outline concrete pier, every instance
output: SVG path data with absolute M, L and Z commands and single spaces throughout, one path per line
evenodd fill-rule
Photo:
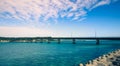
M 50 39 L 46 40 L 49 42 L 47 43 L 50 43 Z
M 61 42 L 61 39 L 58 39 L 58 44 L 62 43 Z
M 99 45 L 100 44 L 100 40 L 98 39 L 96 39 L 96 44 Z
M 76 44 L 76 40 L 75 39 L 71 39 L 73 40 L 73 44 Z
M 40 43 L 43 43 L 43 39 L 40 39 Z

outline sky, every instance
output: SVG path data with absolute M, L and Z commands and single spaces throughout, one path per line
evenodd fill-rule
M 46 36 L 59 37 L 100 37 L 120 37 L 120 0 L 0 0 L 0 36 L 3 37 L 42 37 Z

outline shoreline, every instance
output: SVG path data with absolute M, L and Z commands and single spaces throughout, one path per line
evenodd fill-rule
M 88 63 L 84 64 L 80 63 L 79 66 L 120 66 L 120 49 L 117 50 L 112 52 L 111 52 L 107 54 L 102 55 L 104 56 L 99 56 L 99 57 L 91 61 L 91 59 Z

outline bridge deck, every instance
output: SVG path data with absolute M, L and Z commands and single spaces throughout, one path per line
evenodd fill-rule
M 51 37 L 51 39 L 80 39 L 93 40 L 97 39 L 102 40 L 120 40 L 120 37 Z
M 76 39 L 83 40 L 96 40 L 96 44 L 99 44 L 100 42 L 100 40 L 120 40 L 120 37 L 20 37 L 14 38 L 16 37 L 8 37 L 10 38 L 6 37 L 0 37 L 0 40 L 9 40 L 11 42 L 23 40 L 32 42 L 33 40 L 40 41 L 41 41 L 42 44 L 44 39 L 48 41 L 49 44 L 52 40 L 57 39 L 59 45 L 61 42 L 61 40 L 67 40 L 68 39 L 74 41 L 71 43 L 75 44 L 76 43 Z

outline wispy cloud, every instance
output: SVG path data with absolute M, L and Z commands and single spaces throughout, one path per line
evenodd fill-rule
M 51 31 L 49 30 L 41 29 L 39 28 L 40 29 L 36 28 L 31 27 L 33 28 L 29 27 L 13 27 L 7 26 L 9 27 L 0 27 L 1 33 L 0 31 L 0 36 L 13 37 L 31 37 L 44 36 L 50 36 L 51 35 Z
M 91 9 L 104 5 L 106 5 L 110 4 L 111 0 L 103 0 L 99 2 L 94 5 Z
M 30 22 L 28 21 L 35 22 L 44 22 L 50 19 L 52 19 L 56 21 L 56 20 L 60 18 L 64 19 L 64 17 L 69 18 L 72 20 L 77 20 L 81 21 L 89 11 L 90 10 L 96 8 L 96 7 L 104 5 L 109 4 L 113 1 L 117 1 L 115 0 L 73 0 L 75 1 L 71 0 L 0 0 L 0 18 L 12 18 L 20 20 L 24 20 Z

